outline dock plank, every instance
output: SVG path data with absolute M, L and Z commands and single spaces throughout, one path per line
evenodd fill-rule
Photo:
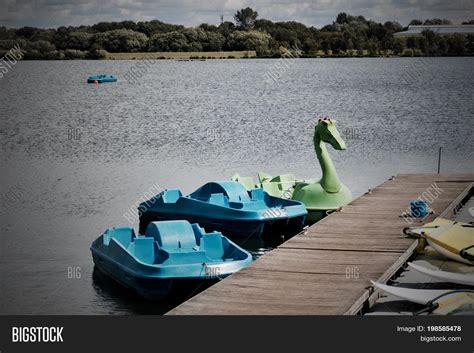
M 430 206 L 435 212 L 427 221 L 441 214 L 474 180 L 474 174 L 399 174 L 356 199 L 340 211 L 333 213 L 307 230 L 290 239 L 246 268 L 216 284 L 170 311 L 169 315 L 247 315 L 251 314 L 272 315 L 341 315 L 351 311 L 366 293 L 371 281 L 382 277 L 406 256 L 407 249 L 413 249 L 413 239 L 406 239 L 401 231 L 404 226 L 422 224 L 416 220 L 407 220 L 399 216 L 408 210 L 408 201 L 421 197 L 434 184 L 438 189 Z

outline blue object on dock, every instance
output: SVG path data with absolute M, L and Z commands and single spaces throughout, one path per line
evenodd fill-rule
M 209 182 L 187 196 L 183 196 L 179 189 L 170 189 L 162 192 L 151 199 L 140 204 L 139 208 L 140 220 L 140 232 L 144 231 L 150 222 L 161 220 L 173 220 L 184 219 L 190 222 L 199 224 L 209 230 L 222 231 L 226 236 L 245 237 L 261 237 L 265 235 L 294 235 L 302 229 L 307 212 L 302 202 L 270 196 L 264 189 L 255 189 L 248 191 L 239 183 L 234 181 L 219 181 L 217 182 Z
M 428 213 L 428 206 L 427 202 L 420 200 L 412 200 L 414 201 L 410 201 L 410 208 L 411 216 L 415 218 L 421 218 L 425 217 Z
M 218 232 L 207 233 L 197 224 L 191 224 L 186 221 L 151 222 L 147 227 L 146 234 L 136 236 L 132 227 L 116 227 L 107 229 L 101 236 L 92 243 L 91 250 L 95 265 L 103 272 L 127 287 L 131 288 L 143 296 L 152 299 L 162 298 L 169 294 L 177 281 L 203 281 L 216 280 L 229 275 L 243 268 L 252 262 L 251 254 L 241 248 Z
M 95 75 L 88 77 L 87 82 L 88 83 L 98 83 L 113 82 L 117 82 L 117 77 L 113 75 L 99 74 L 101 75 Z

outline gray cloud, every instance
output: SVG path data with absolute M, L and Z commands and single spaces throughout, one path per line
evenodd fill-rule
M 170 23 L 194 26 L 204 22 L 218 24 L 220 20 L 220 15 L 224 14 L 225 20 L 231 20 L 236 10 L 249 6 L 257 10 L 262 18 L 278 21 L 293 20 L 320 27 L 333 21 L 339 12 L 345 12 L 357 15 L 361 15 L 379 22 L 394 20 L 406 25 L 412 18 L 447 18 L 456 23 L 474 18 L 474 2 L 465 0 L 377 0 L 292 0 L 127 0 L 72 0 L 68 1 L 54 0 L 0 0 L 0 25 L 11 27 L 29 26 L 54 27 L 65 25 L 88 25 L 103 21 L 117 21 L 126 20 L 143 21 L 155 19 Z

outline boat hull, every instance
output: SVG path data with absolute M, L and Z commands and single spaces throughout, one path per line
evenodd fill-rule
M 186 220 L 192 223 L 198 223 L 208 231 L 217 231 L 222 232 L 225 236 L 237 238 L 260 238 L 283 235 L 287 236 L 291 236 L 300 232 L 305 222 L 306 215 L 298 216 L 290 218 L 270 219 L 264 220 L 237 220 L 215 219 L 201 216 L 185 214 L 160 212 L 148 210 L 141 214 L 139 230 L 140 234 L 145 234 L 147 226 L 151 222 L 167 220 Z
M 173 293 L 193 289 L 197 287 L 204 288 L 218 281 L 218 278 L 190 279 L 171 278 L 141 277 L 137 276 L 118 265 L 112 261 L 109 261 L 105 258 L 93 253 L 92 255 L 95 266 L 99 271 L 124 287 L 136 293 L 143 298 L 150 300 L 161 300 L 170 297 Z
M 328 211 L 322 210 L 315 210 L 307 209 L 308 213 L 308 214 L 306 218 L 306 224 L 309 225 L 313 224 L 319 221 L 324 218 L 327 214 Z

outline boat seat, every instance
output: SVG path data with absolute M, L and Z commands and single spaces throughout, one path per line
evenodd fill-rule
M 162 249 L 168 252 L 178 252 L 184 250 L 188 251 L 196 248 L 197 244 L 193 229 L 190 223 L 184 220 L 177 221 L 169 221 L 153 222 L 149 223 L 146 231 L 146 235 L 155 239 L 160 247 Z
M 218 232 L 215 232 L 204 235 L 201 240 L 201 250 L 205 251 L 208 257 L 212 259 L 223 259 L 225 251 L 223 243 L 221 234 L 217 233 Z
M 163 193 L 163 202 L 166 203 L 176 203 L 176 202 L 182 195 L 180 189 L 168 189 L 170 190 L 165 190 Z
M 219 181 L 217 182 L 210 182 L 204 185 L 189 195 L 191 198 L 204 201 L 208 200 L 212 194 L 222 193 L 227 197 L 229 201 L 234 202 L 246 202 L 251 200 L 246 189 L 243 185 L 235 181 Z
M 134 254 L 137 259 L 145 263 L 149 264 L 153 264 L 155 259 L 154 242 L 155 241 L 153 237 L 144 237 L 140 236 L 134 239 Z
M 251 199 L 254 200 L 264 200 L 265 198 L 265 194 L 263 189 L 258 188 L 256 189 L 252 189 L 251 192 Z
M 127 249 L 134 237 L 135 239 L 135 233 L 133 228 L 129 227 L 114 227 L 106 230 L 103 235 L 103 241 L 104 245 L 109 245 L 110 239 L 114 238 L 114 239 Z
M 263 190 L 267 192 L 268 194 L 276 196 L 278 195 L 279 197 L 282 193 L 282 192 L 279 187 L 278 183 L 274 182 L 263 182 L 262 185 Z
M 211 204 L 217 205 L 219 206 L 228 207 L 229 205 L 229 199 L 222 193 L 217 193 L 215 194 L 211 194 L 211 195 L 208 202 Z

